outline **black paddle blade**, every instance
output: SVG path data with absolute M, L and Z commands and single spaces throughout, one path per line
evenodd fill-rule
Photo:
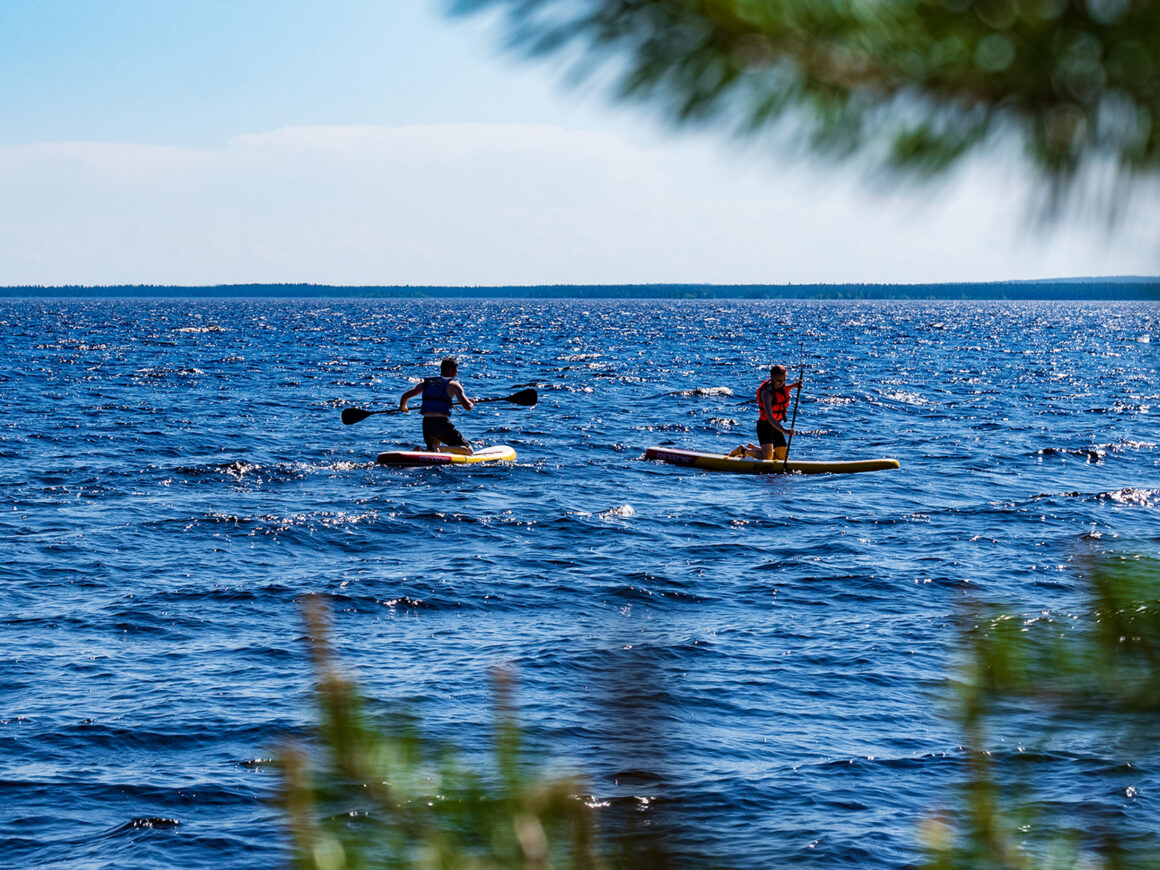
M 524 406 L 532 406 L 536 404 L 538 400 L 537 390 L 533 389 L 526 389 L 506 397 L 493 397 L 477 399 L 474 403 L 508 402 Z
M 516 393 L 506 399 L 508 401 L 521 406 L 534 406 L 538 400 L 537 390 L 529 388 Z
M 342 411 L 341 418 L 343 423 L 347 425 L 359 422 L 370 416 L 372 412 L 357 408 L 346 408 Z

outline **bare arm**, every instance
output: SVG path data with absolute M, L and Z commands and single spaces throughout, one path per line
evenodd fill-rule
M 474 407 L 474 402 L 467 397 L 460 383 L 456 381 L 450 384 L 450 393 L 453 399 L 457 398 L 462 406 L 469 411 Z
M 421 394 L 424 384 L 421 382 L 404 393 L 401 397 L 399 407 L 399 411 L 406 413 L 409 410 L 407 404 L 409 400 Z

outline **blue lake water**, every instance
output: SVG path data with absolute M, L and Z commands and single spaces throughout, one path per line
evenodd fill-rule
M 919 859 L 922 821 L 952 805 L 964 751 L 945 704 L 965 607 L 984 598 L 1031 617 L 1083 618 L 1085 563 L 1100 552 L 1156 552 L 1160 537 L 1160 307 L 1152 303 L 325 300 L 106 300 L 0 300 L 0 626 L 0 853 L 6 866 L 193 868 L 284 866 L 288 856 L 271 759 L 280 741 L 311 722 L 310 670 L 298 602 L 312 592 L 333 596 L 336 643 L 345 663 L 375 699 L 414 703 L 434 734 L 474 751 L 486 743 L 493 705 L 488 669 L 504 662 L 516 669 L 522 721 L 559 767 L 583 770 L 596 799 L 659 808 L 722 866 L 903 867 Z M 723 451 L 754 437 L 752 395 L 771 362 L 797 367 L 807 363 L 792 452 L 798 459 L 899 458 L 901 470 L 844 476 L 731 476 L 641 461 L 650 444 Z M 455 419 L 475 444 L 510 443 L 519 457 L 513 465 L 391 470 L 373 464 L 377 451 L 418 445 L 420 417 L 382 415 L 343 427 L 342 407 L 386 408 L 448 353 L 459 357 L 462 384 L 475 399 L 537 388 L 536 408 L 491 402 Z M 1080 740 L 1041 780 L 1053 802 L 1141 819 L 1160 818 L 1158 762 Z M 648 720 L 647 739 L 616 739 L 626 702 Z

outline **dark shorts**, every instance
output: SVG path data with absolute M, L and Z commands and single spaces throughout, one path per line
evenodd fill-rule
M 432 449 L 440 443 L 448 446 L 459 447 L 466 447 L 470 445 L 457 430 L 448 417 L 436 416 L 423 416 L 423 436 L 428 449 Z
M 786 441 L 784 435 L 771 424 L 764 420 L 757 421 L 757 435 L 759 444 L 772 444 L 776 447 L 782 447 L 786 446 Z

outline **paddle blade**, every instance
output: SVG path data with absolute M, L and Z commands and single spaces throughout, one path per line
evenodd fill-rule
M 372 412 L 357 408 L 345 408 L 342 412 L 341 417 L 343 424 L 348 425 L 359 422 L 370 416 Z
M 475 400 L 475 404 L 494 402 L 509 402 L 524 406 L 532 406 L 536 404 L 538 400 L 537 390 L 533 389 L 526 389 L 506 397 L 495 397 L 483 398 Z
M 529 388 L 516 393 L 506 399 L 507 401 L 523 406 L 534 406 L 538 400 L 537 390 Z

